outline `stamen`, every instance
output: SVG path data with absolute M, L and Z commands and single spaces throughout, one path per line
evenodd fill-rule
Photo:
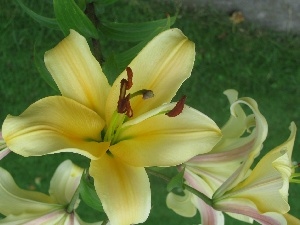
M 142 97 L 144 100 L 154 97 L 154 94 L 152 90 L 143 89 L 141 90 L 140 90 L 131 94 L 131 98 L 130 96 L 131 99 L 137 96 L 142 95 Z
M 166 115 L 170 117 L 175 117 L 179 115 L 183 110 L 185 101 L 186 100 L 186 96 L 183 96 L 176 104 L 174 108 L 165 114 Z
M 132 81 L 133 75 L 132 69 L 130 67 L 126 67 L 127 76 L 128 78 L 126 86 L 126 90 L 128 90 L 132 87 L 133 83 Z

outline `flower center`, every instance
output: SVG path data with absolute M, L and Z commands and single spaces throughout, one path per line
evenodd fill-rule
M 121 83 L 120 88 L 120 93 L 117 105 L 117 109 L 114 112 L 111 119 L 110 123 L 107 128 L 105 132 L 104 139 L 102 140 L 111 142 L 111 144 L 113 144 L 117 142 L 117 138 L 121 130 L 122 125 L 126 119 L 131 118 L 133 115 L 133 111 L 131 107 L 130 100 L 135 97 L 138 96 L 142 96 L 144 100 L 147 99 L 152 98 L 154 95 L 152 91 L 150 90 L 143 89 L 138 91 L 131 94 L 131 93 L 126 94 L 126 91 L 130 90 L 133 84 L 132 80 L 133 76 L 133 73 L 130 67 L 126 68 L 127 75 L 127 79 L 122 79 L 120 83 Z
M 103 140 L 111 143 L 111 145 L 118 143 L 118 137 L 122 129 L 122 124 L 127 120 L 132 117 L 134 113 L 130 103 L 131 99 L 137 96 L 141 96 L 145 100 L 154 97 L 152 90 L 142 89 L 133 93 L 126 93 L 133 85 L 132 77 L 133 79 L 133 73 L 130 67 L 126 68 L 127 75 L 127 79 L 122 79 L 120 83 L 120 93 L 117 105 L 117 109 L 114 112 L 108 126 L 104 131 L 103 136 L 104 136 Z M 157 114 L 164 114 L 170 117 L 175 117 L 179 115 L 183 110 L 186 97 L 187 96 L 183 96 L 176 104 L 174 108 L 170 110 L 162 111 Z

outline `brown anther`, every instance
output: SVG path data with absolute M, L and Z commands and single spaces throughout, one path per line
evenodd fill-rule
M 126 90 L 128 90 L 132 87 L 133 83 L 132 81 L 133 75 L 132 69 L 130 67 L 126 67 L 127 76 L 128 78 L 126 86 Z
M 130 93 L 126 95 L 126 91 L 130 89 L 132 87 L 133 83 L 132 84 L 133 73 L 130 67 L 127 67 L 126 69 L 128 80 L 127 80 L 123 78 L 121 81 L 120 92 L 117 108 L 117 112 L 122 114 L 125 113 L 128 117 L 132 117 L 133 115 L 133 111 L 130 104 Z
M 130 104 L 130 94 L 127 95 L 127 96 L 123 98 L 119 98 L 118 105 L 117 107 L 118 113 L 125 113 L 128 117 L 132 117 L 133 115 L 133 111 Z
M 170 117 L 175 117 L 179 115 L 183 110 L 185 101 L 186 100 L 186 96 L 183 96 L 176 104 L 174 108 L 167 113 L 165 114 Z

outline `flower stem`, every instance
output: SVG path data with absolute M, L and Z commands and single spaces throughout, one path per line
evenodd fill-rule
M 213 202 L 212 199 L 211 199 L 202 193 L 190 186 L 184 183 L 183 184 L 182 188 L 185 189 L 198 197 L 206 203 L 207 205 L 212 206 L 213 206 Z M 155 176 L 160 178 L 167 182 L 170 182 L 171 178 L 150 168 L 146 168 L 147 173 L 148 173 Z
M 86 14 L 98 30 L 98 28 L 100 23 L 98 18 L 97 17 L 95 13 L 94 3 L 88 3 L 86 6 L 85 14 Z M 92 40 L 93 52 L 95 57 L 100 64 L 101 66 L 103 62 L 103 57 L 101 51 L 101 46 L 99 40 L 100 39 L 96 39 L 92 38 Z

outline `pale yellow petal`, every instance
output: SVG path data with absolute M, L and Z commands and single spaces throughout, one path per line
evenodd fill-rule
M 280 192 L 283 187 L 288 184 L 288 177 L 284 178 L 278 169 L 279 166 L 277 164 L 277 168 L 274 168 L 272 163 L 266 163 L 265 161 L 261 161 L 254 169 L 248 178 L 243 182 L 238 185 L 226 195 L 225 194 L 224 198 L 233 197 L 249 199 L 255 203 L 258 209 L 262 212 L 266 212 L 270 211 L 282 213 L 286 213 L 290 208 L 288 202 L 287 203 L 288 185 L 284 192 L 284 194 Z M 286 159 L 278 159 L 283 162 L 288 161 L 288 157 L 286 153 L 285 155 L 281 156 Z M 282 165 L 281 166 L 290 171 L 290 168 L 288 164 Z
M 4 215 L 14 214 L 31 213 L 35 214 L 49 212 L 62 207 L 54 202 L 52 198 L 42 193 L 32 191 L 22 190 L 17 186 L 9 172 L 0 167 L 0 194 L 1 198 L 0 205 L 0 213 Z
M 73 100 L 60 96 L 43 98 L 30 106 L 19 116 L 14 117 L 9 115 L 5 120 L 2 128 L 3 136 L 10 150 L 24 156 L 42 155 L 51 153 L 62 152 L 75 152 L 91 158 L 99 158 L 108 149 L 109 143 L 101 142 L 100 134 L 105 124 L 98 114 Z
M 246 114 L 245 113 L 240 105 L 236 105 L 234 115 L 232 113 L 226 124 L 221 128 L 223 135 L 223 139 L 240 137 L 244 132 L 247 128 L 245 122 L 246 118 Z M 238 100 L 238 93 L 236 90 L 230 89 L 225 91 L 224 92 L 224 93 L 227 97 L 229 101 L 230 105 L 231 104 Z
M 94 180 L 95 187 L 98 195 L 103 205 L 105 211 L 110 221 L 111 225 L 125 225 L 141 223 L 145 221 L 149 215 L 151 204 L 150 184 L 144 168 L 134 167 L 124 164 L 116 157 L 112 157 L 106 154 L 98 160 L 91 160 L 90 173 Z
M 244 104 L 248 106 L 253 112 L 253 118 L 255 123 L 255 127 L 252 131 L 253 137 L 249 136 L 249 138 L 254 139 L 248 143 L 252 145 L 251 146 L 250 153 L 246 157 L 247 160 L 243 161 L 243 162 L 239 168 L 226 180 L 214 194 L 214 198 L 218 198 L 222 196 L 225 192 L 233 188 L 239 183 L 246 178 L 249 173 L 249 170 L 254 160 L 259 154 L 262 148 L 263 143 L 267 137 L 268 127 L 267 122 L 265 118 L 260 112 L 257 105 L 256 101 L 250 98 L 244 97 L 246 98 L 241 98 L 231 105 L 231 111 L 232 115 L 235 115 L 235 108 L 240 104 Z
M 287 221 L 287 224 L 290 225 L 298 225 L 300 224 L 300 220 L 299 219 L 295 217 L 290 214 L 286 213 L 288 214 L 285 214 L 283 215 Z
M 193 42 L 189 41 L 185 35 L 178 29 L 171 29 L 161 33 L 148 43 L 129 65 L 133 72 L 133 85 L 129 92 L 133 93 L 139 90 L 144 89 L 152 90 L 154 94 L 154 97 L 150 99 L 144 100 L 139 96 L 131 100 L 131 105 L 133 109 L 134 118 L 144 113 L 165 103 L 170 102 L 183 82 L 185 80 L 190 76 L 195 58 L 195 47 Z M 120 82 L 122 78 L 127 78 L 127 74 L 125 70 L 115 81 L 109 94 L 110 101 L 107 102 L 107 109 L 106 120 L 109 121 L 114 110 L 116 110 L 117 103 L 120 91 Z
M 168 193 L 166 200 L 167 207 L 171 209 L 178 214 L 184 217 L 192 217 L 196 215 L 197 211 L 196 207 L 193 205 L 191 199 L 192 195 L 190 192 L 186 191 L 184 191 L 184 195 L 177 195 L 173 193 L 172 192 Z
M 50 196 L 54 198 L 56 202 L 62 205 L 68 205 L 70 202 L 75 192 L 79 185 L 82 174 L 83 173 L 83 169 L 73 164 L 71 160 L 67 160 L 63 162 L 57 167 L 57 168 L 50 182 L 49 192 Z
M 229 199 L 218 201 L 220 202 L 215 202 L 214 207 L 216 209 L 225 212 L 240 214 L 248 216 L 252 218 L 258 222 L 263 225 L 287 225 L 287 223 L 285 219 L 282 214 L 274 212 L 266 212 L 264 213 L 259 211 L 255 204 L 250 200 L 246 199 L 234 198 L 229 198 Z
M 180 164 L 188 160 L 196 155 L 210 151 L 221 138 L 221 134 L 219 128 L 210 118 L 196 110 L 189 107 L 185 106 L 182 113 L 175 117 L 169 117 L 164 114 L 149 117 L 146 119 L 142 114 L 143 120 L 141 121 L 137 117 L 136 120 L 140 122 L 132 125 L 124 124 L 125 127 L 118 138 L 119 142 L 110 147 L 111 152 L 125 162 L 134 166 L 172 166 Z M 164 110 L 166 108 L 172 109 L 175 104 L 168 104 L 160 108 Z
M 86 106 L 99 114 L 104 119 L 104 110 L 105 104 L 110 87 L 106 78 L 102 71 L 100 64 L 94 57 L 91 52 L 87 42 L 83 36 L 73 30 L 70 30 L 70 34 L 54 48 L 46 52 L 44 60 L 47 68 L 51 74 L 63 96 L 70 98 Z
M 9 225 L 61 225 L 80 225 L 77 220 L 74 220 L 73 215 L 74 214 L 68 214 L 64 209 L 60 209 L 52 212 L 48 212 L 43 214 L 35 213 L 37 214 L 24 213 L 17 215 L 9 215 L 5 218 L 1 220 L 0 219 L 0 224 Z

